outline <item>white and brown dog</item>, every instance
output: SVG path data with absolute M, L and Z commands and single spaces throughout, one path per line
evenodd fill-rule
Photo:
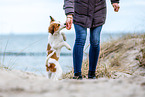
M 66 27 L 66 25 L 56 21 L 50 16 L 51 22 L 50 21 L 50 26 L 48 28 L 49 35 L 48 38 L 47 53 L 46 64 L 46 69 L 48 73 L 48 78 L 51 79 L 56 80 L 61 79 L 62 73 L 62 69 L 58 61 L 60 56 L 61 48 L 65 46 L 68 50 L 72 50 L 71 49 L 70 45 L 66 42 L 66 38 L 64 33 L 60 32 L 62 29 Z

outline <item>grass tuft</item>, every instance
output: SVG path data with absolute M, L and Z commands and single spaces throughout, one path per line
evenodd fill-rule
M 109 61 L 110 61 L 110 67 L 117 67 L 121 66 L 120 59 L 120 55 L 115 55 L 117 56 L 113 56 Z
M 109 71 L 109 70 L 106 66 L 106 64 L 100 65 L 100 63 L 97 67 L 96 76 L 96 78 L 106 77 L 107 78 L 111 78 L 111 71 Z
M 145 48 L 143 49 L 142 49 L 139 51 L 143 54 L 141 55 L 136 56 L 136 60 L 140 61 L 139 62 L 139 67 L 141 67 L 145 68 Z

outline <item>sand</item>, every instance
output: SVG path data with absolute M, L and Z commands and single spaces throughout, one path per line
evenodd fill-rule
M 65 79 L 57 81 L 50 80 L 43 76 L 36 75 L 32 73 L 25 72 L 13 70 L 12 71 L 0 70 L 0 97 L 145 97 L 145 77 L 139 76 L 134 76 L 127 78 L 114 79 L 102 78 L 97 79 L 93 80 L 85 79 L 81 80 Z

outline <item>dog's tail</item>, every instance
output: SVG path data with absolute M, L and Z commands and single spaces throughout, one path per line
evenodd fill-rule
M 46 59 L 46 65 L 48 65 L 48 61 L 51 56 L 57 51 L 53 50 L 53 52 L 48 55 Z

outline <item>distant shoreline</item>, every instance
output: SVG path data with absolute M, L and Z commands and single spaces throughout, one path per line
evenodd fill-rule
M 37 52 L 0 52 L 0 56 L 5 56 L 3 55 L 8 56 L 47 56 L 46 53 L 47 52 L 41 52 L 43 53 L 39 52 L 41 53 Z M 60 53 L 60 56 L 71 56 L 73 54 L 71 53 Z

